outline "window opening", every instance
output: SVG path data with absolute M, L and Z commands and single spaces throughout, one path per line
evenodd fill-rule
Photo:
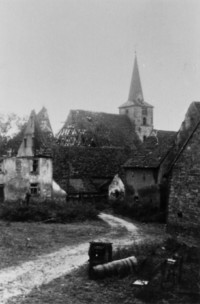
M 3 172 L 3 161 L 0 161 L 0 173 Z
M 30 191 L 31 195 L 35 195 L 39 194 L 39 184 L 37 183 L 31 183 L 30 186 Z
M 146 117 L 143 117 L 143 125 L 146 125 L 147 123 Z
M 143 107 L 145 108 L 142 108 L 142 115 L 147 115 L 147 108 Z
M 33 162 L 32 173 L 38 173 L 39 165 L 39 160 L 37 159 L 33 159 Z
M 24 138 L 24 146 L 26 149 L 27 145 L 27 138 Z

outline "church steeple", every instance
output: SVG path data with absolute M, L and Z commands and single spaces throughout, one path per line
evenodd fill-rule
M 135 58 L 133 71 L 132 76 L 129 93 L 128 101 L 132 101 L 134 103 L 140 103 L 144 101 L 142 88 L 140 78 L 136 54 L 135 53 Z
M 143 93 L 140 78 L 136 54 L 135 53 L 135 58 L 133 71 L 131 81 L 129 93 L 128 100 L 119 107 L 119 114 L 128 116 L 128 117 L 133 124 L 135 131 L 138 135 L 141 140 L 142 141 L 151 134 L 151 132 L 153 128 L 153 106 L 144 101 Z

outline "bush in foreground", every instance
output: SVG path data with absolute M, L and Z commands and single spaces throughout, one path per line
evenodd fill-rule
M 126 197 L 124 201 L 117 201 L 112 204 L 113 211 L 117 214 L 119 214 L 123 216 L 127 216 L 127 217 L 145 222 L 158 222 L 160 223 L 165 222 L 165 218 L 166 218 L 165 212 L 160 211 L 159 207 L 156 206 L 147 202 L 134 201 L 132 200 L 134 199 Z
M 63 202 L 45 201 L 41 203 L 31 202 L 28 206 L 20 202 L 12 203 L 6 203 L 0 207 L 0 218 L 4 220 L 13 221 L 29 221 L 59 223 L 67 223 L 77 221 L 93 220 L 97 219 L 98 211 L 93 204 L 86 202 Z

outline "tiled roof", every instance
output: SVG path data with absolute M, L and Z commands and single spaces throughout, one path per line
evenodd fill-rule
M 37 120 L 41 130 L 42 130 L 43 133 L 50 133 L 53 137 L 53 132 L 49 118 L 47 110 L 44 106 L 39 112 L 37 115 Z
M 138 137 L 134 130 L 134 126 L 126 115 L 110 114 L 107 113 L 93 112 L 81 110 L 71 110 L 65 123 L 63 127 L 57 135 L 58 142 L 64 145 L 69 146 L 81 146 L 104 147 L 104 146 L 111 147 L 120 147 L 124 146 L 135 147 L 135 144 L 139 143 Z
M 154 130 L 153 129 L 151 137 L 150 135 L 136 152 L 135 150 L 133 157 L 129 159 L 128 160 L 124 165 L 124 167 L 150 168 L 154 168 L 158 167 L 170 149 L 174 144 L 175 138 L 177 133 L 173 131 Z
M 89 194 L 94 193 L 92 194 L 98 193 L 97 189 L 96 188 L 90 179 L 83 178 L 85 179 L 77 178 L 71 178 L 69 179 L 68 190 L 68 194 L 77 193 L 91 193 Z
M 142 101 L 138 101 L 136 100 L 132 101 L 128 100 L 128 101 L 122 104 L 119 108 L 129 107 L 136 106 L 140 106 L 149 107 L 153 108 L 153 106 L 148 103 L 144 101 L 140 102 Z
M 51 154 L 48 137 L 46 136 L 46 132 L 43 132 L 43 131 L 40 126 L 37 116 L 34 110 L 31 113 L 25 129 L 24 132 L 21 144 L 18 150 L 18 154 L 16 154 L 20 157 L 29 156 L 42 156 L 49 157 Z M 25 137 L 26 139 L 26 144 L 24 141 Z
M 170 152 L 166 160 L 167 163 L 168 161 L 168 173 L 170 172 L 177 160 L 180 156 L 184 150 L 187 145 L 187 143 L 196 131 L 200 123 L 200 102 L 195 101 L 191 103 L 186 113 L 185 117 L 177 134 L 174 147 Z
M 137 57 L 135 54 L 135 59 L 133 71 L 131 81 L 128 99 L 128 101 L 121 105 L 119 108 L 129 107 L 136 106 L 152 107 L 152 106 L 144 101 L 143 93 L 140 79 L 139 70 L 137 61 Z
M 114 175 L 123 171 L 121 167 L 127 159 L 131 156 L 132 152 L 131 150 L 119 148 L 111 148 L 71 147 L 55 146 L 54 150 L 53 161 L 54 172 L 53 173 L 55 181 L 66 191 L 68 192 L 67 186 L 69 182 L 69 178 L 72 179 L 86 179 L 98 181 L 100 182 L 96 183 L 95 181 L 95 187 L 100 187 L 104 182 L 106 180 L 112 179 Z

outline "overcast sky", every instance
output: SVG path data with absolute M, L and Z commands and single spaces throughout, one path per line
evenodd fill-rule
M 58 131 L 66 119 L 70 109 L 81 109 L 113 113 L 118 113 L 118 106 L 127 101 L 134 60 L 134 53 L 136 49 L 144 97 L 146 101 L 154 106 L 154 127 L 158 129 L 171 130 L 178 130 L 189 104 L 193 101 L 200 101 L 200 0 L 0 0 L 0 113 L 14 112 L 20 115 L 28 115 L 33 108 L 38 112 L 43 106 L 47 107 L 54 131 Z

